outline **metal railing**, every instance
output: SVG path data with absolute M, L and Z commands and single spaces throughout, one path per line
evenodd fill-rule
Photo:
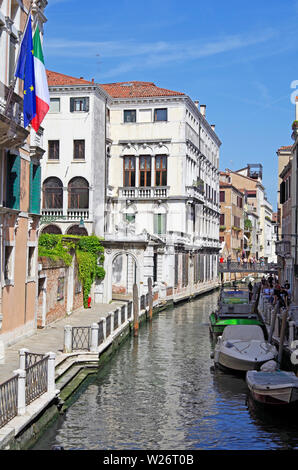
M 47 391 L 48 379 L 48 356 L 43 356 L 43 357 L 31 365 L 26 368 L 26 405 L 28 405 L 37 398 Z
M 72 350 L 85 350 L 85 349 L 89 350 L 90 344 L 90 336 L 91 328 L 89 327 L 72 327 Z
M 0 428 L 6 424 L 17 415 L 17 408 L 18 386 L 18 375 L 16 375 L 9 379 L 0 385 Z
M 98 345 L 102 344 L 104 340 L 104 332 L 103 323 L 102 319 L 99 323 L 98 321 Z

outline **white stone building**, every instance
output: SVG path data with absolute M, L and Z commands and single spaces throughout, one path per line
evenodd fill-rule
M 91 81 L 79 79 L 54 72 L 47 71 L 50 94 L 50 109 L 44 121 L 44 142 L 46 151 L 42 163 L 42 232 L 70 234 L 90 234 L 94 232 L 99 236 L 104 237 L 104 209 L 106 178 L 105 169 L 106 140 L 108 137 L 106 133 L 106 102 L 108 97 L 104 90 Z
M 101 85 L 112 99 L 109 109 L 111 138 L 110 155 L 108 165 L 108 183 L 105 236 L 105 267 L 108 274 L 104 284 L 103 301 L 131 294 L 133 281 L 140 285 L 140 292 L 146 292 L 148 276 L 152 279 L 166 295 L 186 296 L 208 286 L 217 284 L 217 265 L 219 248 L 219 148 L 221 143 L 214 131 L 214 126 L 210 126 L 205 117 L 206 106 L 200 106 L 183 93 L 160 88 L 149 82 L 127 82 Z

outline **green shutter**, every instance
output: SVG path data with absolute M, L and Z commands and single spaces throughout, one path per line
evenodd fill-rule
M 40 201 L 41 193 L 40 195 L 41 177 L 41 169 L 39 165 L 36 165 L 31 162 L 30 165 L 30 206 L 29 210 L 31 213 L 38 214 L 40 213 Z
M 6 206 L 13 209 L 20 210 L 20 179 L 21 163 L 21 159 L 19 155 L 13 155 L 9 153 L 7 155 L 7 177 L 6 181 L 7 185 L 6 190 Z

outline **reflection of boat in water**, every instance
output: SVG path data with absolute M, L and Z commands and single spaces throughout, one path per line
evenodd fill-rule
M 259 369 L 262 364 L 273 359 L 277 356 L 277 352 L 276 347 L 265 341 L 264 335 L 261 327 L 256 325 L 229 325 L 224 330 L 222 336 L 219 337 L 215 346 L 214 359 L 215 364 L 236 371 L 246 371 Z
M 254 371 L 248 371 L 246 377 L 246 382 L 253 398 L 259 403 L 266 405 L 290 405 L 298 402 L 298 377 L 296 377 L 295 373 L 286 371 L 277 370 L 272 372 Z

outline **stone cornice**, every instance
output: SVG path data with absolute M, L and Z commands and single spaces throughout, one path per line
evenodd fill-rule
M 50 94 L 61 94 L 68 95 L 72 93 L 73 92 L 80 92 L 82 91 L 90 93 L 94 93 L 98 96 L 105 99 L 110 105 L 111 97 L 100 87 L 95 84 L 74 84 L 72 85 L 61 85 L 49 86 L 49 90 Z
M 218 146 L 219 147 L 220 147 L 222 142 L 220 140 L 215 132 L 210 125 L 206 119 L 200 112 L 198 108 L 191 99 L 191 98 L 187 96 L 186 98 L 187 104 L 199 121 L 202 126 L 206 128 L 211 138 L 215 141 Z

